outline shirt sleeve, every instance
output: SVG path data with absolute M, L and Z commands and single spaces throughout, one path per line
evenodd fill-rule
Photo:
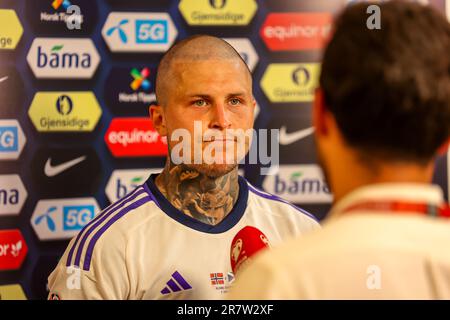
M 48 281 L 49 293 L 48 300 L 93 300 L 110 299 L 112 298 L 107 289 L 106 291 L 103 284 L 98 282 L 93 275 L 76 267 L 72 266 L 67 267 L 64 265 L 59 264 L 49 277 Z
M 107 236 L 99 240 L 92 254 L 88 268 L 84 265 L 83 254 L 78 266 L 73 264 L 73 260 L 69 265 L 67 262 L 69 252 L 76 238 L 72 240 L 54 271 L 49 275 L 48 282 L 49 294 L 48 299 L 55 300 L 104 300 L 129 299 L 130 295 L 130 287 L 125 258 L 126 246 L 125 241 L 119 237 Z

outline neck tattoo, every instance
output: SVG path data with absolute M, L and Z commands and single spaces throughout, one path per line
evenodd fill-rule
M 237 168 L 223 176 L 217 178 L 209 177 L 200 173 L 194 169 L 189 169 L 182 165 L 166 165 L 165 169 L 156 179 L 155 183 L 162 194 L 169 200 L 172 205 L 185 214 L 194 218 L 199 221 L 212 225 L 216 225 L 222 221 L 231 211 L 238 198 L 239 190 Z

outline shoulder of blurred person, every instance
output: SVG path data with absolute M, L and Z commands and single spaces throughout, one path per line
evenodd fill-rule
M 338 218 L 327 219 L 322 225 L 322 229 L 299 238 L 293 239 L 278 247 L 266 251 L 255 257 L 254 261 L 243 269 L 236 276 L 236 281 L 228 298 L 232 300 L 249 299 L 275 300 L 284 299 L 450 299 L 450 256 L 448 252 L 448 244 L 450 240 L 450 222 L 421 216 L 393 216 L 387 214 L 373 214 L 365 212 L 356 213 Z

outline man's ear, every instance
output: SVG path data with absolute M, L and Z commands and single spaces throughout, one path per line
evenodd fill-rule
M 315 129 L 316 135 L 327 135 L 329 130 L 327 120 L 328 113 L 326 107 L 324 95 L 323 91 L 319 86 L 315 91 L 315 97 L 313 105 L 313 125 Z
M 167 131 L 165 117 L 164 110 L 162 106 L 156 104 L 152 104 L 149 108 L 149 113 L 150 117 L 152 120 L 154 128 L 156 129 L 160 136 L 167 136 Z

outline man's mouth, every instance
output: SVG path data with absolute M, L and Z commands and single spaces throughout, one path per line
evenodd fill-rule
M 207 138 L 203 139 L 203 142 L 228 142 L 226 141 L 232 142 L 236 142 L 237 140 L 237 138 L 233 137 L 209 137 L 211 138 Z

